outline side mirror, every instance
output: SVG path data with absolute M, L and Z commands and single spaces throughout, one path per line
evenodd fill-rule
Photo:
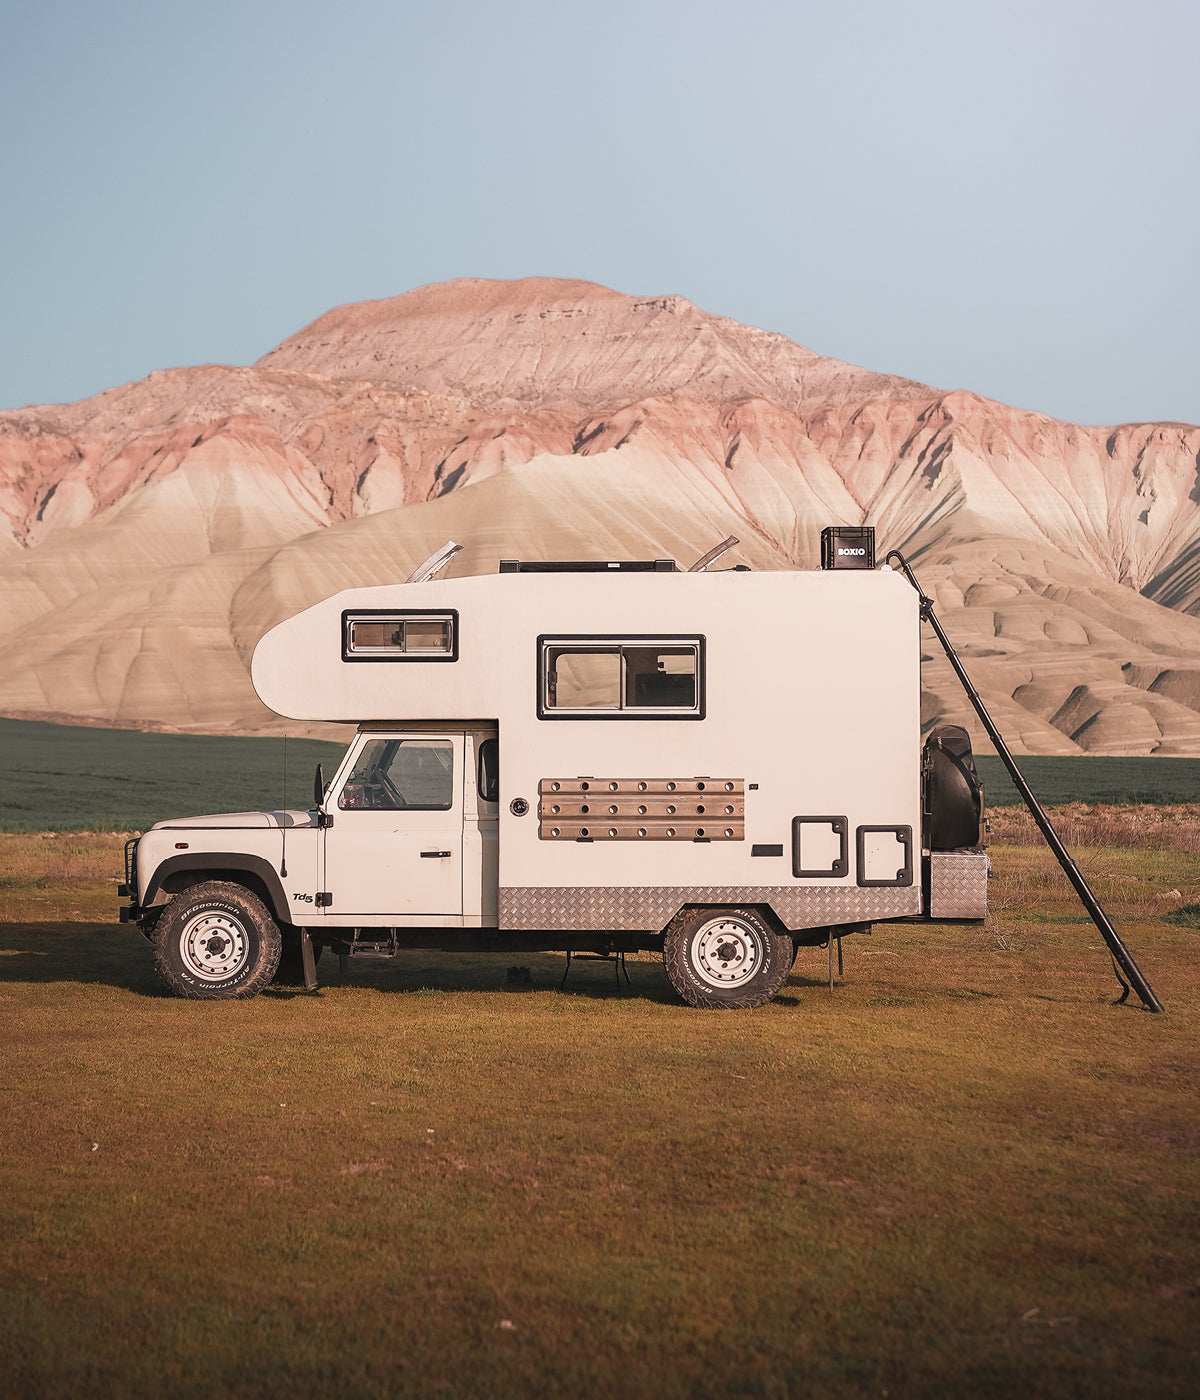
M 317 827 L 326 828 L 333 826 L 333 817 L 324 810 L 326 787 L 323 777 L 322 765 L 317 763 L 314 777 L 314 806 L 317 810 Z

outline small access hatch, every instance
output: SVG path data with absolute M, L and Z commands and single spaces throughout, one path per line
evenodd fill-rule
M 857 828 L 857 883 L 859 887 L 909 886 L 913 883 L 912 830 L 910 826 L 868 825 Z
M 793 875 L 799 878 L 806 877 L 844 878 L 848 873 L 847 822 L 846 816 L 798 816 L 793 819 Z

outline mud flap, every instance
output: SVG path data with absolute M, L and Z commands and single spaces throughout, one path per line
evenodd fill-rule
M 300 932 L 300 941 L 304 983 L 307 990 L 313 990 L 318 986 L 315 960 L 312 942 L 308 930 L 302 928 Z

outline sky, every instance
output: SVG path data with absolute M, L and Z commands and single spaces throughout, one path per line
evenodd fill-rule
M 1200 424 L 1200 104 L 1196 97 L 1200 10 L 1193 0 L 990 0 L 688 0 L 438 0 L 205 0 L 0 0 L 0 408 L 78 399 L 171 365 L 251 362 L 330 307 L 458 277 L 578 276 L 637 295 L 679 293 L 709 311 L 778 332 L 825 355 L 1091 425 L 1166 419 Z

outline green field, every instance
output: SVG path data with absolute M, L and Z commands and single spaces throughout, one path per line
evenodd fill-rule
M 1059 805 L 1070 802 L 1105 804 L 1179 804 L 1200 802 L 1200 758 L 1032 756 L 1018 758 L 1020 770 L 1043 805 Z M 975 760 L 989 806 L 1013 806 L 1023 802 L 1000 759 L 991 755 L 978 755 Z
M 649 954 L 630 961 L 632 987 L 618 992 L 610 963 L 578 961 L 560 992 L 561 959 L 531 955 L 532 990 L 501 990 L 505 960 L 423 953 L 339 971 L 323 959 L 318 991 L 271 990 L 251 1002 L 184 1002 L 164 994 L 138 932 L 112 923 L 119 838 L 5 836 L 0 891 L 0 1390 L 15 1397 L 146 1400 L 580 1396 L 664 1400 L 736 1396 L 1186 1400 L 1200 1392 L 1200 932 L 1200 856 L 1176 851 L 1090 851 L 1088 872 L 1168 1011 L 1164 1017 L 1109 1004 L 1117 989 L 1104 948 L 1045 850 L 999 846 L 985 927 L 886 926 L 846 943 L 846 978 L 830 993 L 821 950 L 804 950 L 781 997 L 757 1012 L 704 1013 L 681 1006 Z
M 0 719 L 0 831 L 143 830 L 163 818 L 311 804 L 315 765 L 321 761 L 328 779 L 344 751 L 344 745 L 304 739 L 286 740 L 286 786 L 283 739 L 151 733 Z
M 314 766 L 321 761 L 328 779 L 344 751 L 343 745 L 304 739 L 288 739 L 286 786 L 284 780 L 284 740 L 277 738 L 206 736 L 138 732 L 0 719 L 0 831 L 142 830 L 167 817 L 310 804 Z M 1049 805 L 1075 801 L 1094 803 L 1188 803 L 1200 801 L 1200 759 L 1034 757 L 1021 760 L 1022 769 L 1040 800 Z M 990 806 L 1014 805 L 1021 801 L 998 757 L 981 756 L 977 761 Z

